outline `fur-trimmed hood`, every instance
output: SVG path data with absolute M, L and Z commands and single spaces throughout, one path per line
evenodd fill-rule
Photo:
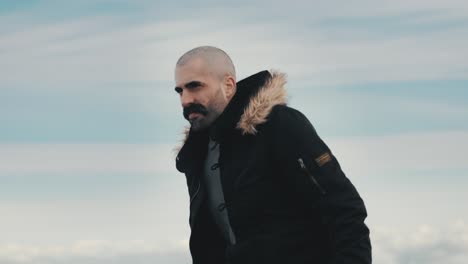
M 285 88 L 286 81 L 286 74 L 275 71 L 271 71 L 271 77 L 266 80 L 265 84 L 258 90 L 256 94 L 251 97 L 241 117 L 236 126 L 236 127 L 242 131 L 242 134 L 251 134 L 253 135 L 257 133 L 256 126 L 267 121 L 267 117 L 270 113 L 273 107 L 280 104 L 283 105 L 287 104 L 287 92 Z
M 275 105 L 287 105 L 287 93 L 285 87 L 287 81 L 286 74 L 275 70 L 259 72 L 238 82 L 236 86 L 236 93 L 223 112 L 213 124 L 210 130 L 210 136 L 216 140 L 223 136 L 229 129 L 238 129 L 242 135 L 256 135 L 258 125 L 265 123 L 269 114 Z M 179 153 L 178 157 L 193 134 L 198 134 L 190 130 L 190 127 L 186 127 L 184 132 L 185 136 L 180 147 L 174 149 L 176 153 Z

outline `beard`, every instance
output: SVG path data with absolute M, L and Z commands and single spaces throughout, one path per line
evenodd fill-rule
M 190 122 L 193 131 L 202 131 L 209 128 L 214 122 L 221 114 L 224 110 L 228 103 L 223 96 L 221 86 L 218 91 L 211 101 L 206 106 L 197 103 L 193 103 L 184 108 L 183 111 L 184 118 Z M 194 118 L 189 119 L 190 114 L 197 113 L 200 115 Z
M 187 110 L 187 112 L 184 111 L 184 117 L 190 122 L 192 130 L 197 132 L 206 130 L 207 129 L 212 125 L 221 114 L 226 106 L 222 107 L 221 105 L 215 104 L 216 105 L 206 106 L 208 107 L 200 106 L 192 108 L 194 109 L 205 109 L 201 111 L 193 111 Z M 197 113 L 201 115 L 191 119 L 188 118 L 191 113 Z M 189 109 L 190 106 L 186 108 Z
M 190 122 L 193 131 L 202 131 L 209 128 L 219 115 L 217 109 L 209 106 L 206 107 L 200 104 L 192 104 L 185 108 L 183 112 L 184 118 Z M 199 114 L 196 118 L 189 119 L 190 114 L 195 113 Z

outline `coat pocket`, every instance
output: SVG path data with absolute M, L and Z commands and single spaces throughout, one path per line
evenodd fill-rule
M 199 180 L 195 183 L 189 186 L 189 189 L 190 203 L 191 204 L 198 194 L 201 186 L 200 180 Z
M 297 160 L 300 168 L 302 172 L 306 175 L 313 185 L 314 185 L 323 197 L 324 194 L 325 196 L 327 192 L 326 191 L 316 178 L 310 171 L 305 164 L 302 158 L 298 158 Z

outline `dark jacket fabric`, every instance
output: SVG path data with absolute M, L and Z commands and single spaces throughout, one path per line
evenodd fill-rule
M 189 245 L 194 264 L 218 264 L 223 263 L 236 264 L 263 263 L 358 264 L 371 263 L 371 245 L 368 228 L 364 222 L 367 215 L 364 203 L 354 186 L 344 174 L 336 158 L 328 147 L 321 139 L 308 119 L 299 111 L 286 105 L 285 74 L 276 72 L 262 71 L 238 82 L 236 94 L 210 129 L 202 132 L 187 130 L 185 140 L 176 158 L 176 168 L 185 174 L 190 198 L 190 212 L 189 221 L 191 232 Z M 220 176 L 230 223 L 237 240 L 236 245 L 227 245 L 209 214 L 206 199 L 206 190 L 201 180 L 209 135 L 219 142 L 220 152 L 219 160 Z

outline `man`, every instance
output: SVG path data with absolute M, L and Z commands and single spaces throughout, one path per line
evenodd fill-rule
M 351 264 L 371 263 L 371 247 L 368 229 L 364 222 L 367 214 L 363 201 L 354 187 L 342 171 L 337 160 L 302 113 L 286 105 L 285 74 L 263 71 L 237 82 L 234 65 L 226 52 L 214 47 L 203 46 L 188 51 L 178 60 L 175 70 L 176 91 L 180 97 L 184 116 L 190 123 L 190 128 L 176 159 L 176 166 L 179 171 L 185 173 L 190 197 L 190 212 L 189 223 L 191 228 L 190 249 L 194 264 L 217 264 L 280 263 L 284 264 L 315 263 Z

